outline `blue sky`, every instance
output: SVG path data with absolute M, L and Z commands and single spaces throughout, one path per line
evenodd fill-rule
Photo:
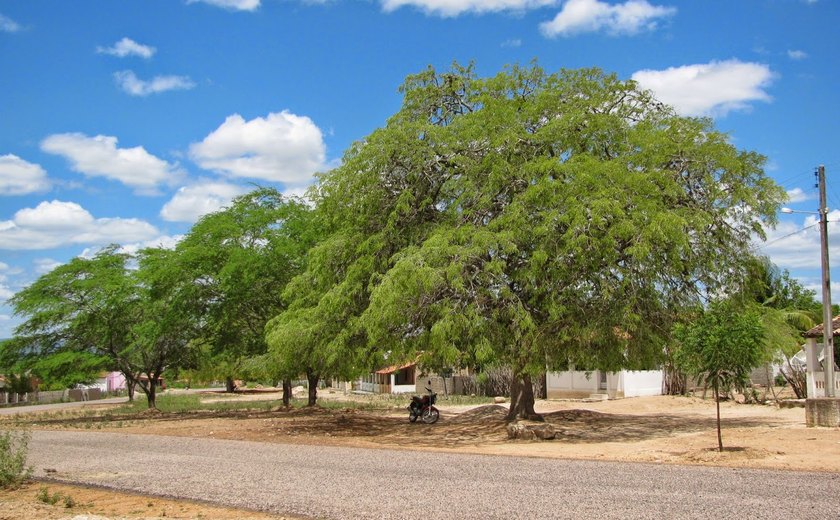
M 812 170 L 819 164 L 827 166 L 830 218 L 840 220 L 840 174 L 838 86 L 840 2 L 825 0 L 676 1 L 672 0 L 201 0 L 0 0 L 0 337 L 8 337 L 18 321 L 4 300 L 54 266 L 113 242 L 132 248 L 175 242 L 201 214 L 219 208 L 257 182 L 299 195 L 312 181 L 312 174 L 338 164 L 346 147 L 378 127 L 400 107 L 398 88 L 405 76 L 431 65 L 444 69 L 454 61 L 475 63 L 480 75 L 493 75 L 507 64 L 537 61 L 548 70 L 595 66 L 640 83 L 684 114 L 710 116 L 738 147 L 767 155 L 767 172 L 791 193 L 791 207 L 809 212 L 818 208 Z M 758 249 L 810 287 L 819 288 L 818 232 L 811 215 L 782 215 L 780 225 Z M 831 233 L 833 263 L 840 260 L 840 226 Z M 840 270 L 831 275 L 840 283 Z

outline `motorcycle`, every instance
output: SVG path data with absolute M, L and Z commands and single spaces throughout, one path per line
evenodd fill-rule
M 412 396 L 412 401 L 408 408 L 409 412 L 409 421 L 413 423 L 419 418 L 426 424 L 434 424 L 439 418 L 439 410 L 434 406 L 437 394 L 433 392 L 430 387 L 426 387 L 428 394 L 423 396 Z

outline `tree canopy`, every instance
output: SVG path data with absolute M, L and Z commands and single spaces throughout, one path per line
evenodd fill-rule
M 309 269 L 291 283 L 292 309 L 269 324 L 269 343 L 292 346 L 322 362 L 382 359 L 386 353 L 403 359 L 422 354 L 458 367 L 497 361 L 511 366 L 517 381 L 510 414 L 533 416 L 530 376 L 549 367 L 572 361 L 610 369 L 638 365 L 659 356 L 677 310 L 695 303 L 744 272 L 751 237 L 772 221 L 784 192 L 762 172 L 763 156 L 738 150 L 706 119 L 680 117 L 632 83 L 594 69 L 565 70 L 550 75 L 538 67 L 512 67 L 490 78 L 477 78 L 472 67 L 455 66 L 448 72 L 425 71 L 409 77 L 403 86 L 404 104 L 387 124 L 347 151 L 343 165 L 321 177 L 317 202 L 330 236 L 314 250 Z

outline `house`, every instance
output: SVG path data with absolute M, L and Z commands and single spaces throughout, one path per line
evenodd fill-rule
M 358 379 L 354 385 L 357 390 L 364 392 L 383 394 L 389 394 L 412 393 L 416 392 L 417 365 L 416 361 L 402 365 L 396 365 L 387 367 L 376 371 Z
M 600 370 L 588 371 L 575 370 L 572 365 L 571 370 L 556 372 L 547 372 L 546 377 L 546 396 L 550 399 L 575 398 L 595 398 L 599 399 L 661 395 L 663 388 L 663 370 L 645 370 L 637 371 L 623 370 L 612 372 Z
M 817 343 L 818 339 L 823 339 L 823 325 L 820 324 L 806 332 L 802 335 L 806 338 L 805 352 L 806 356 L 806 376 L 807 394 L 808 398 L 822 397 L 826 397 L 825 374 L 824 369 L 826 362 L 821 343 Z M 834 338 L 840 337 L 840 316 L 835 316 L 831 323 Z M 834 380 L 835 390 L 835 395 L 840 395 L 840 378 L 836 377 L 840 374 L 835 364 L 835 376 Z M 835 348 L 837 348 L 835 339 Z

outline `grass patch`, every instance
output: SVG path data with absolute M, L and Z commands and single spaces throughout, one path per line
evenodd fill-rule
M 5 431 L 7 432 L 0 432 L 0 489 L 16 489 L 29 480 L 33 471 L 32 467 L 26 465 L 26 460 L 30 436 L 29 432 Z

